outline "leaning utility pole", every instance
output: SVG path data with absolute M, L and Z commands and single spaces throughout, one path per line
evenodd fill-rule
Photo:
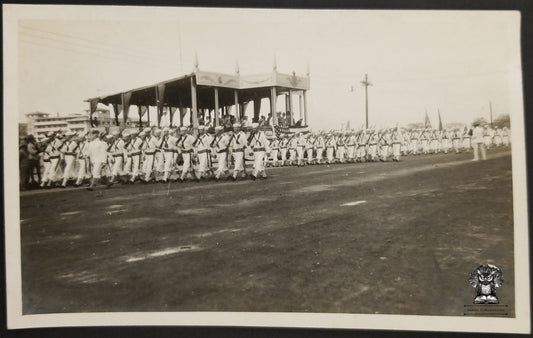
M 368 81 L 368 77 L 366 73 L 365 76 L 365 80 L 363 81 L 361 81 L 362 86 L 366 87 L 365 88 L 365 103 L 366 125 L 366 129 L 368 129 L 368 86 L 372 86 L 372 84 Z

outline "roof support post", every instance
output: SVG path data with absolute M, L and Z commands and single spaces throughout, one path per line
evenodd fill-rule
M 157 126 L 160 127 L 161 118 L 163 114 L 164 102 L 165 84 L 160 84 L 155 87 L 156 89 L 156 97 L 157 117 Z
M 303 91 L 303 98 L 304 116 L 304 125 L 308 125 L 309 121 L 308 120 L 308 104 L 306 92 L 308 91 L 304 90 Z
M 93 115 L 96 110 L 98 102 L 97 100 L 91 100 L 89 101 L 90 107 L 90 123 L 91 127 L 95 127 L 94 123 L 93 122 Z
M 214 89 L 214 100 L 215 108 L 214 106 L 215 122 L 215 126 L 219 126 L 219 102 L 218 89 L 216 86 Z
M 197 88 L 194 77 L 191 77 L 191 98 L 192 104 L 191 113 L 192 121 L 193 128 L 198 128 L 198 122 L 197 95 Z
M 240 123 L 239 103 L 238 92 L 235 88 L 234 93 L 235 111 L 235 118 L 237 123 Z
M 122 93 L 121 96 L 122 109 L 123 115 L 123 119 L 124 127 L 126 127 L 127 123 L 130 105 L 130 102 L 132 94 L 131 92 L 126 92 L 128 93 Z
M 277 98 L 276 87 L 271 87 L 270 107 L 270 109 L 272 116 L 273 120 L 273 124 L 274 126 L 278 125 L 278 117 L 276 111 L 276 100 Z
M 294 113 L 294 108 L 293 91 L 291 90 L 289 90 L 289 94 L 288 96 L 289 100 L 290 116 L 290 125 L 293 125 L 294 123 L 295 118 Z

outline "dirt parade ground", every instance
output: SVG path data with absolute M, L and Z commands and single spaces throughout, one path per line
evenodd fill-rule
M 401 162 L 323 165 L 267 169 L 268 180 L 121 185 L 89 191 L 79 188 L 21 192 L 22 288 L 24 314 L 80 312 L 151 311 L 230 311 L 368 313 L 446 315 L 463 316 L 466 305 L 473 304 L 474 292 L 468 281 L 470 273 L 480 264 L 493 263 L 503 271 L 504 284 L 496 291 L 501 304 L 507 305 L 509 316 L 514 316 L 514 280 L 511 151 L 507 149 L 489 149 L 487 161 L 471 162 L 472 153 L 411 156 L 402 158 Z

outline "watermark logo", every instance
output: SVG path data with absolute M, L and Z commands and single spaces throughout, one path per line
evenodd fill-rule
M 475 290 L 475 297 L 473 303 L 476 304 L 499 304 L 499 301 L 496 295 L 496 289 L 502 285 L 504 281 L 502 271 L 496 266 L 491 264 L 479 265 L 470 275 L 469 280 L 471 285 Z

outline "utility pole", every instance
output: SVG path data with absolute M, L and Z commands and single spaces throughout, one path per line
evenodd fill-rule
M 372 85 L 368 80 L 368 76 L 369 75 L 365 74 L 365 80 L 363 81 L 361 81 L 362 86 L 366 87 L 365 88 L 365 114 L 366 120 L 365 118 L 366 124 L 366 129 L 368 129 L 368 86 L 372 86 Z

